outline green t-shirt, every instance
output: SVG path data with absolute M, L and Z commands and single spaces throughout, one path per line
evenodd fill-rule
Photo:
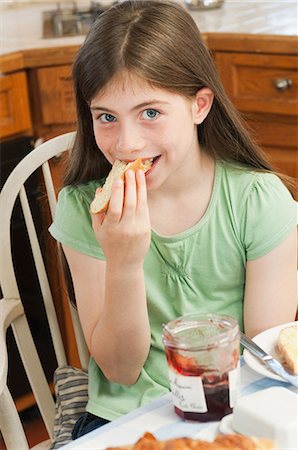
M 278 177 L 272 174 L 254 172 L 217 161 L 213 192 L 207 211 L 199 222 L 188 230 L 171 237 L 162 237 L 152 230 L 151 244 L 145 259 L 144 266 L 147 299 L 151 330 L 151 348 L 147 359 L 137 382 L 129 387 L 108 381 L 91 357 L 89 365 L 89 398 L 87 410 L 97 416 L 112 420 L 168 392 L 169 384 L 165 355 L 162 342 L 162 325 L 181 315 L 192 312 L 211 312 L 228 314 L 235 317 L 243 329 L 243 304 L 246 260 L 254 260 L 269 252 L 286 238 L 296 226 L 296 205 L 290 194 Z M 92 229 L 89 206 L 99 182 L 93 181 L 83 185 L 66 187 L 60 191 L 54 223 L 50 227 L 51 234 L 60 242 L 78 251 L 101 260 L 105 259 Z

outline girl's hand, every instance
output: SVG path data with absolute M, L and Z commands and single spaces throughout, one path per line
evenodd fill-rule
M 150 243 L 151 228 L 148 208 L 145 175 L 141 169 L 135 173 L 129 169 L 125 174 L 125 185 L 121 179 L 116 180 L 113 186 L 113 190 L 107 213 L 100 213 L 92 216 L 92 225 L 97 239 L 106 257 L 106 261 L 111 264 L 122 265 L 138 265 L 143 262 L 149 247 Z

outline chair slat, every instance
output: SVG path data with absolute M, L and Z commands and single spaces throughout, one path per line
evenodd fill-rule
M 47 430 L 51 439 L 53 437 L 53 430 L 55 414 L 55 404 L 44 372 L 40 362 L 27 320 L 25 315 L 23 315 L 17 319 L 11 324 L 14 334 L 14 335 L 20 354 L 32 391 L 34 395 Z
M 70 310 L 72 318 L 72 322 L 74 330 L 79 358 L 83 369 L 87 369 L 88 368 L 89 358 L 89 352 L 83 333 L 81 325 L 79 319 L 77 311 L 71 303 L 70 305 Z
M 70 310 L 72 318 L 72 322 L 79 356 L 82 367 L 85 369 L 88 367 L 89 358 L 89 354 L 82 330 L 81 325 L 79 321 L 77 312 L 74 307 L 70 303 Z M 45 185 L 49 203 L 52 218 L 54 220 L 57 201 L 51 172 L 49 162 L 47 161 L 42 165 L 42 169 Z
M 20 195 L 21 204 L 26 224 L 31 247 L 36 269 L 42 293 L 44 305 L 49 322 L 49 327 L 58 363 L 58 365 L 63 365 L 68 363 L 64 349 L 63 342 L 57 317 L 53 299 L 44 263 L 38 239 L 29 204 L 26 192 L 24 186 L 21 187 Z
M 55 192 L 53 181 L 50 168 L 48 161 L 42 165 L 42 170 L 45 183 L 46 190 L 48 198 L 49 205 L 52 219 L 53 220 L 55 216 L 55 211 L 57 202 Z
M 29 448 L 25 434 L 23 428 L 19 419 L 18 413 L 11 395 L 6 385 L 5 389 L 0 398 L 0 428 L 4 438 L 7 450 L 17 450 L 15 449 L 29 450 Z

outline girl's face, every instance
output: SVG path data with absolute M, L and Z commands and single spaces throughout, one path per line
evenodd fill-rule
M 165 185 L 176 187 L 179 179 L 190 171 L 195 170 L 198 163 L 199 148 L 196 123 L 197 103 L 195 99 L 188 99 L 180 95 L 152 86 L 142 79 L 125 72 L 113 80 L 92 99 L 90 106 L 96 143 L 108 161 L 113 164 L 115 160 L 130 161 L 139 158 L 144 160 L 153 159 L 153 164 L 151 168 L 146 174 L 147 187 L 149 191 L 160 188 Z

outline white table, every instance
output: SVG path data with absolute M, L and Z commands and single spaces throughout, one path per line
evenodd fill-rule
M 99 450 L 114 446 L 128 445 L 134 443 L 147 431 L 153 433 L 156 438 L 160 440 L 179 437 L 187 437 L 213 440 L 218 432 L 219 422 L 210 422 L 206 423 L 192 422 L 185 422 L 176 415 L 173 408 L 171 393 L 157 400 L 126 415 L 62 447 L 65 450 L 75 449 L 78 450 Z M 285 387 L 296 393 L 296 388 L 286 383 L 263 377 L 248 367 L 241 358 L 241 368 L 240 372 L 241 386 L 240 396 L 244 396 L 274 386 L 280 386 Z

